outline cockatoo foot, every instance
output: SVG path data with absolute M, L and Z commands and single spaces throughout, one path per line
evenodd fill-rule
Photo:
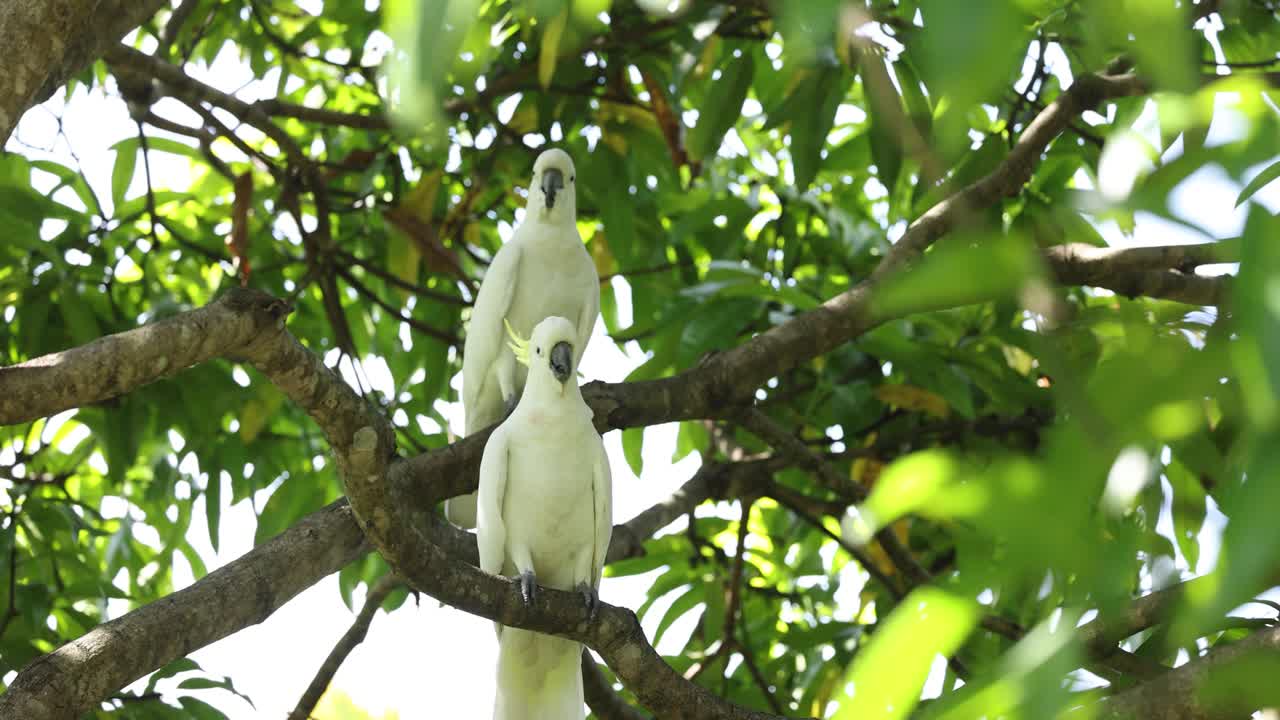
M 588 583 L 583 582 L 578 584 L 577 589 L 582 596 L 588 609 L 590 621 L 594 621 L 596 617 L 600 602 L 597 589 Z
M 527 572 L 521 573 L 518 578 L 522 599 L 526 605 L 531 604 L 536 596 L 537 587 L 535 574 L 531 571 Z

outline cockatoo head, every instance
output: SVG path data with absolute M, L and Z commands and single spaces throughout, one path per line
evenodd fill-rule
M 575 326 L 568 320 L 562 317 L 553 316 L 543 319 L 534 329 L 529 343 L 530 363 L 531 373 L 539 372 L 544 368 L 558 382 L 562 389 L 568 381 L 574 378 L 574 348 L 577 341 Z
M 527 212 L 532 219 L 553 222 L 574 222 L 576 218 L 576 175 L 573 161 L 567 153 L 559 149 L 550 149 L 540 154 L 535 163 L 529 192 Z

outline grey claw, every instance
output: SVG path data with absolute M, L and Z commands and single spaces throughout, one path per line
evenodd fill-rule
M 587 583 L 580 583 L 577 589 L 582 595 L 588 609 L 589 619 L 593 621 L 595 620 L 600 604 L 598 593 L 596 588 Z
M 520 574 L 518 580 L 522 599 L 526 605 L 531 604 L 536 596 L 536 591 L 537 587 L 535 574 L 531 571 Z

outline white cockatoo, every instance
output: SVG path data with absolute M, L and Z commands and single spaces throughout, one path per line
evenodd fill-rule
M 522 338 L 528 338 L 537 323 L 550 316 L 568 317 L 575 329 L 573 367 L 578 366 L 599 313 L 599 280 L 595 265 L 585 248 L 576 226 L 576 176 L 573 161 L 563 150 L 553 149 L 541 153 L 535 162 L 525 215 L 520 225 L 495 256 L 484 277 L 472 312 L 464 348 L 462 389 L 466 436 L 499 422 L 514 406 L 523 388 L 527 370 L 517 362 L 505 341 L 506 325 Z M 464 528 L 475 527 L 476 497 L 472 493 L 448 500 L 445 513 L 452 522 Z
M 488 439 L 481 461 L 477 531 L 480 567 L 488 573 L 517 578 L 524 601 L 531 601 L 538 585 L 582 593 L 593 615 L 599 602 L 598 590 L 612 529 L 611 471 L 603 443 L 592 422 L 593 415 L 580 394 L 575 373 L 581 335 L 576 325 L 563 317 L 550 317 L 537 324 L 526 346 L 528 358 L 527 383 L 515 409 Z M 585 717 L 580 661 L 582 646 L 571 640 L 513 628 L 498 627 L 499 657 L 494 720 L 581 720 Z

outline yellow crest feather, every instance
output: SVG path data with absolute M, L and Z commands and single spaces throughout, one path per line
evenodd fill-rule
M 529 341 L 520 337 L 504 316 L 503 322 L 507 333 L 509 337 L 508 344 L 514 354 L 516 360 L 526 367 L 530 365 L 529 348 Z

